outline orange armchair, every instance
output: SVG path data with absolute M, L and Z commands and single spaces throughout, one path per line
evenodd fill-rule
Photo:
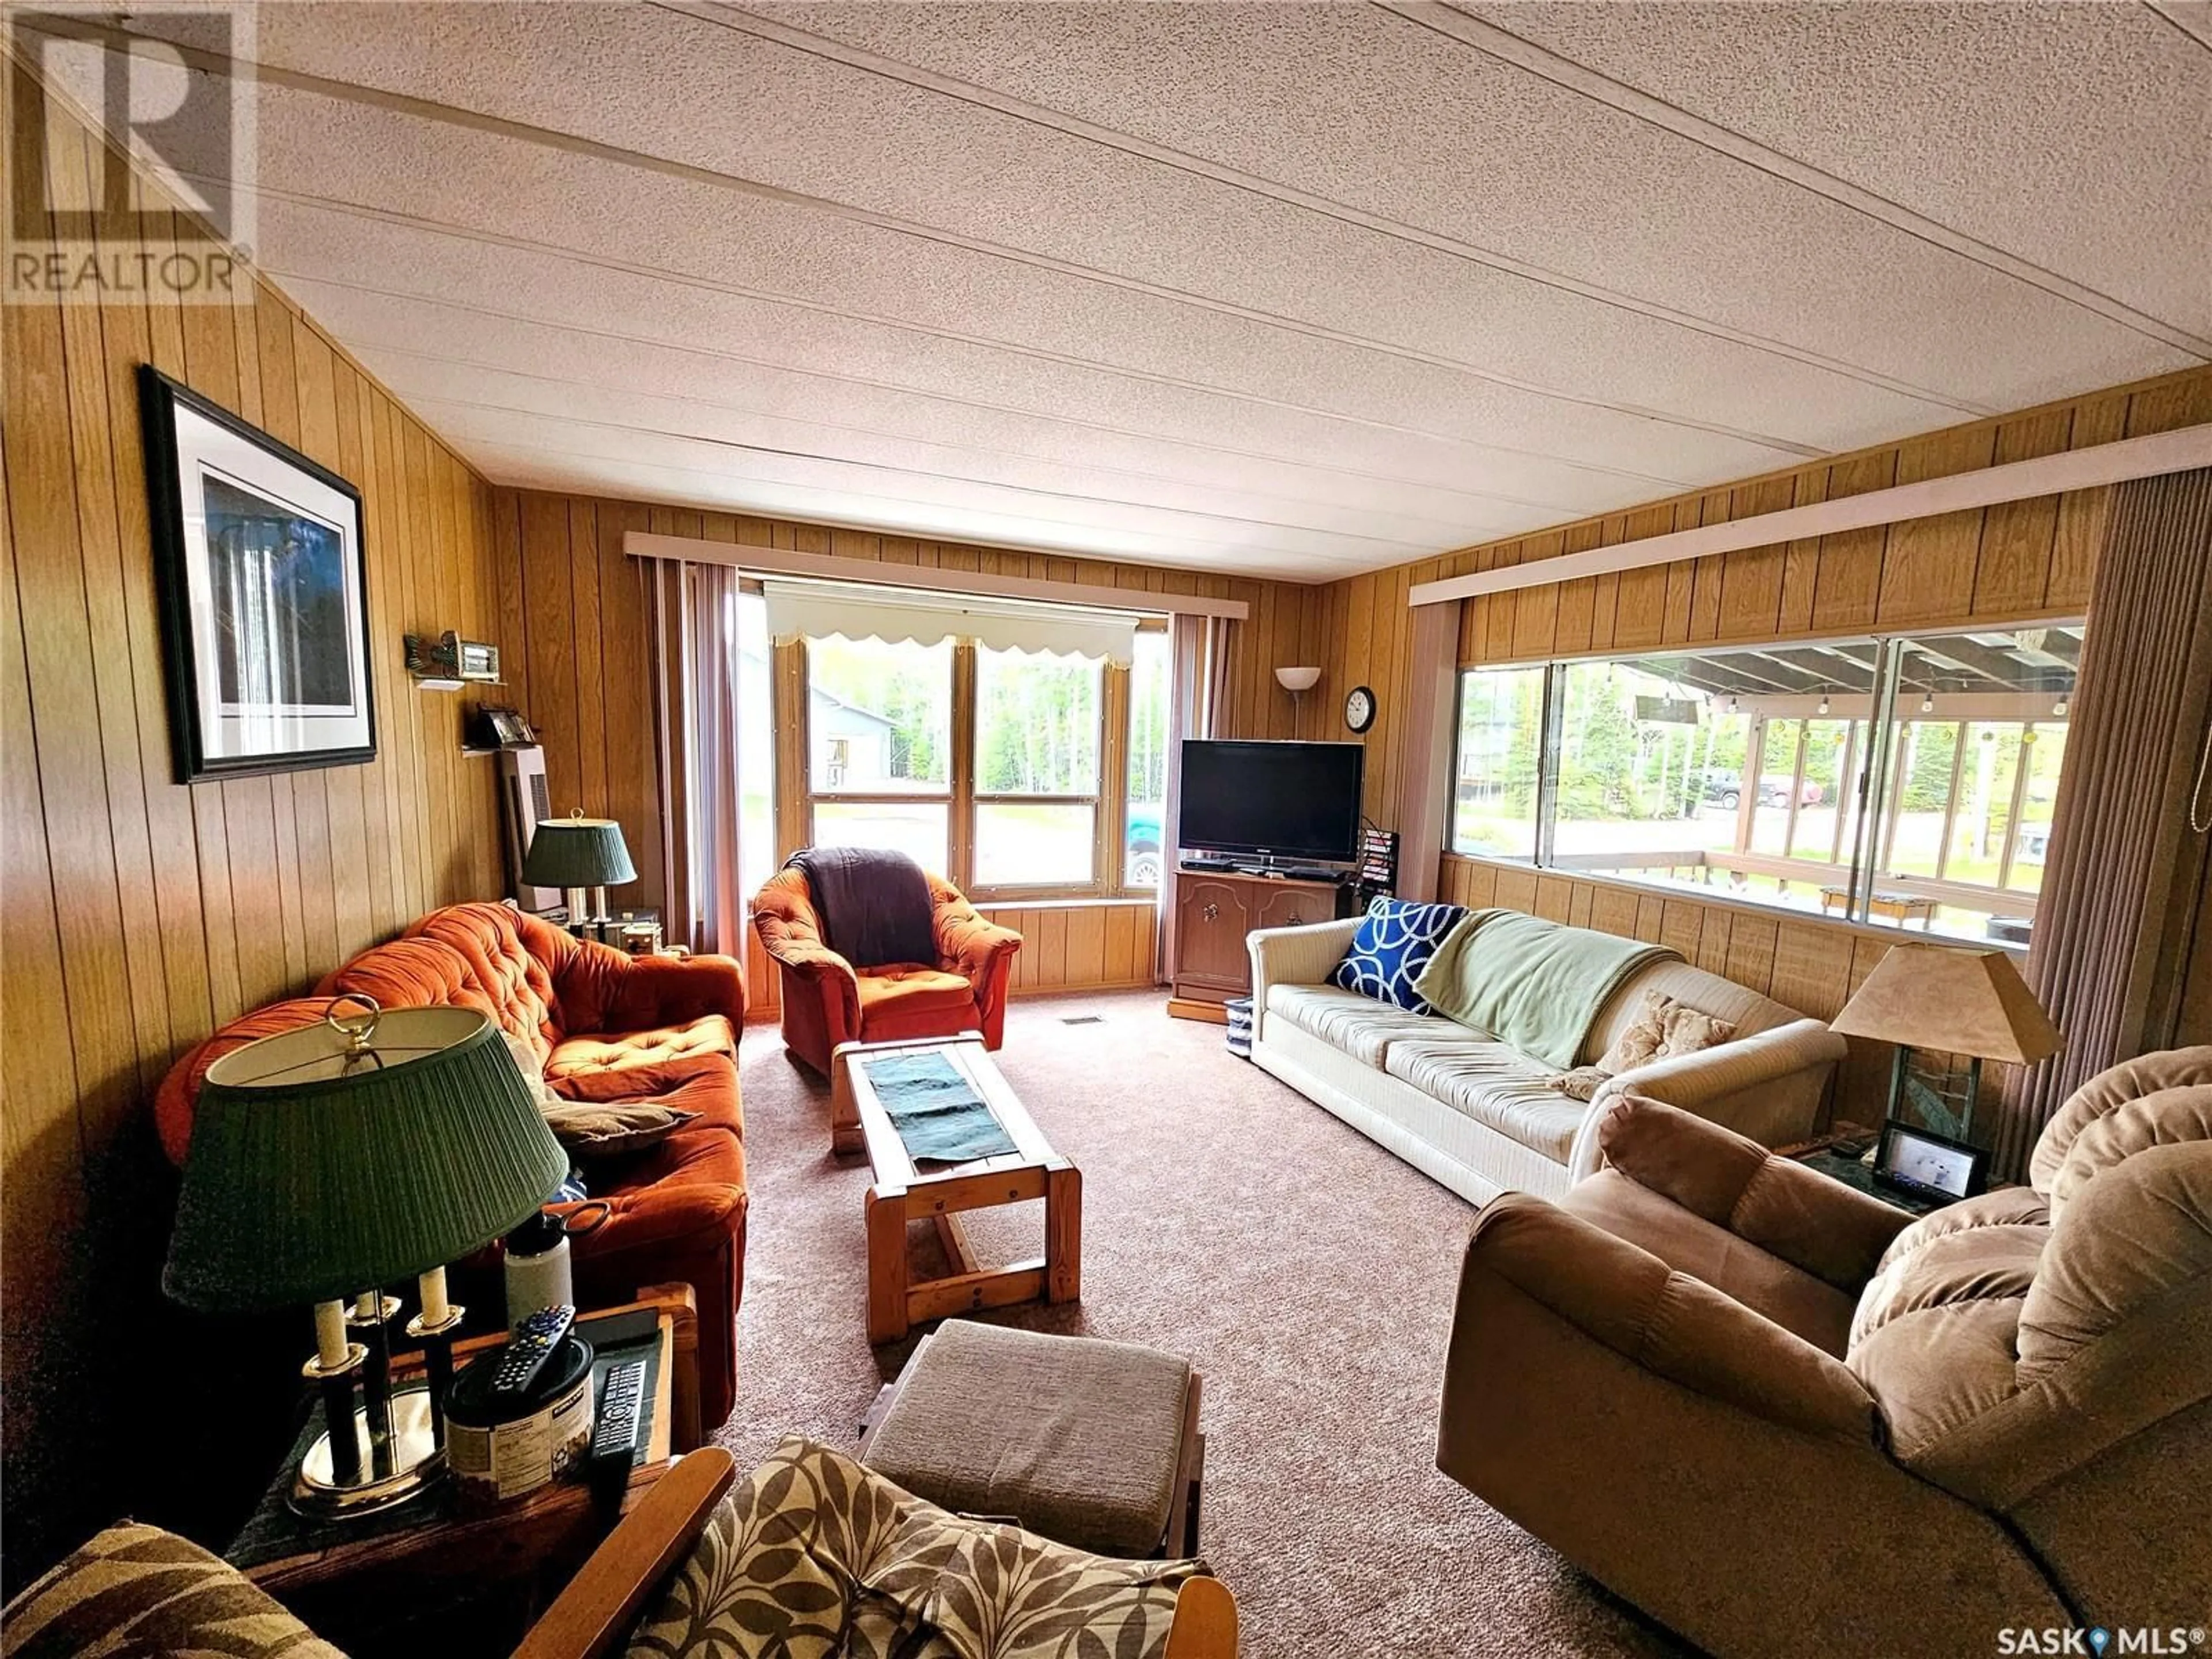
M 783 1035 L 788 1051 L 825 1076 L 839 1043 L 981 1032 L 988 1048 L 1000 1047 L 1012 958 L 1023 943 L 1018 933 L 985 921 L 957 888 L 933 874 L 927 878 L 933 903 L 937 963 L 855 965 L 829 947 L 804 872 L 787 867 L 769 880 L 752 901 L 752 921 L 765 951 L 777 965 L 781 982 Z

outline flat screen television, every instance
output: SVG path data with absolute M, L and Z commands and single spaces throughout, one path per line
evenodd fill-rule
M 1358 854 L 1364 745 L 1357 743 L 1237 740 L 1188 740 L 1182 746 L 1181 845 L 1191 851 L 1282 860 L 1351 861 Z

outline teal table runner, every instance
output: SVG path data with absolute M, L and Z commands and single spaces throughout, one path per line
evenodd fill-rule
M 861 1062 L 877 1096 L 913 1161 L 954 1164 L 1011 1154 L 1018 1149 L 963 1073 L 942 1054 L 925 1053 L 869 1059 Z

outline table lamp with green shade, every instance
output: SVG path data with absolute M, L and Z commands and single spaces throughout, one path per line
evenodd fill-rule
M 607 921 L 605 888 L 635 880 L 637 876 L 617 820 L 585 817 L 580 809 L 568 818 L 547 818 L 535 825 L 520 876 L 526 885 L 563 890 L 573 933 L 603 938 Z M 586 889 L 591 896 L 587 913 L 585 898 Z
M 210 1065 L 199 1093 L 163 1285 L 171 1298 L 201 1311 L 242 1313 L 313 1304 L 318 1347 L 304 1374 L 321 1385 L 329 1429 L 304 1457 L 292 1492 L 295 1506 L 317 1513 L 364 1514 L 412 1497 L 444 1468 L 438 1386 L 391 1395 L 383 1332 L 399 1305 L 382 1287 L 416 1276 L 422 1307 L 408 1328 L 437 1357 L 447 1357 L 462 1312 L 447 1296 L 444 1266 L 501 1237 L 540 1208 L 568 1166 L 499 1030 L 483 1013 L 458 1006 L 381 1010 L 372 999 L 349 994 L 336 1000 L 324 1021 L 240 1047 Z M 366 1396 L 358 1415 L 352 1402 L 356 1379 Z

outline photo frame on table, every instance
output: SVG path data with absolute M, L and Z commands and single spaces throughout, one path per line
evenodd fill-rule
M 1975 1195 L 1985 1188 L 1988 1151 L 1972 1145 L 1891 1119 L 1885 1121 L 1873 1165 L 1873 1180 L 1879 1185 L 1919 1198 L 1948 1202 Z
M 376 751 L 361 493 L 343 477 L 144 364 L 138 372 L 153 549 L 161 616 L 174 772 L 179 782 L 369 763 Z

